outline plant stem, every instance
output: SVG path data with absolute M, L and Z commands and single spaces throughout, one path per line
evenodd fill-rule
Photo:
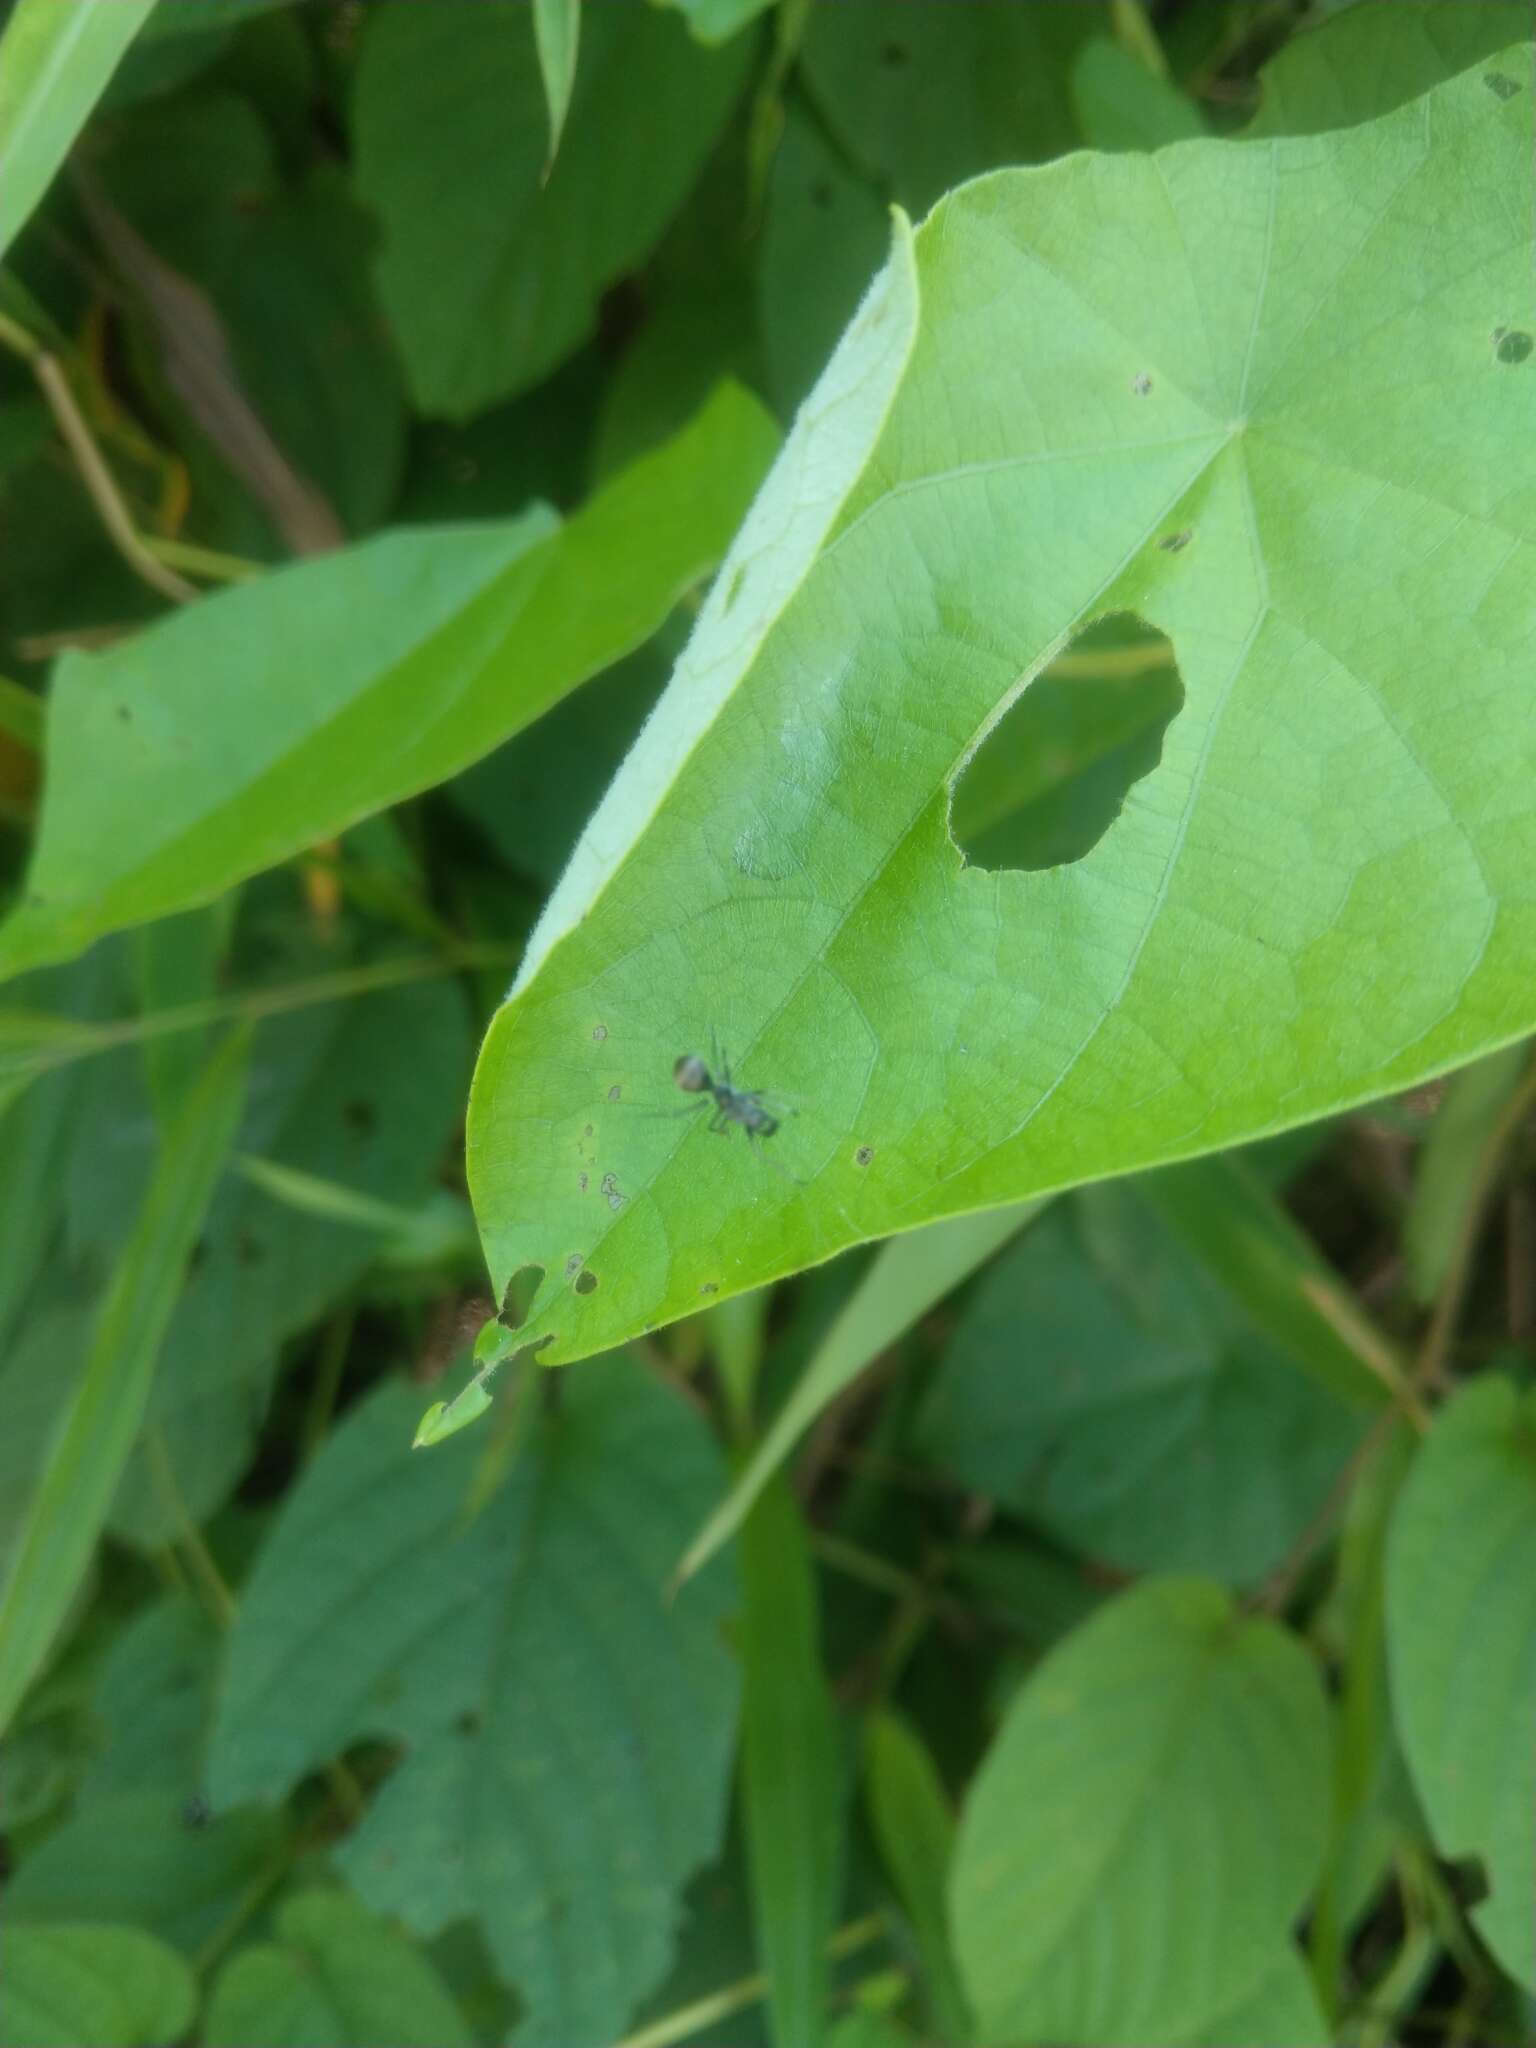
M 672 2013 L 614 2044 L 614 2048 L 667 2048 L 760 2001 L 769 1989 L 767 1976 L 757 1973 Z M 886 1927 L 883 1914 L 872 1914 L 837 1931 L 826 1943 L 826 1953 L 835 1960 L 851 1954 L 879 1937 Z

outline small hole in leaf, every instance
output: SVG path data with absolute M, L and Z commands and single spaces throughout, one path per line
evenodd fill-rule
M 605 1025 L 599 1024 L 594 1026 L 591 1035 L 594 1042 L 604 1042 L 609 1034 Z
M 583 1255 L 578 1252 L 574 1252 L 568 1256 L 565 1265 L 565 1278 L 570 1279 L 581 1270 L 583 1263 Z
M 585 1296 L 595 1292 L 599 1284 L 597 1276 L 590 1271 L 584 1269 L 576 1277 L 574 1283 L 574 1291 L 579 1295 Z
M 1518 82 L 1506 74 L 1496 71 L 1484 74 L 1483 81 L 1486 87 L 1501 101 L 1507 101 L 1516 95 L 1520 89 Z
M 973 755 L 956 784 L 951 803 L 951 834 L 970 864 L 989 869 L 1043 870 L 1076 861 L 1088 853 L 1115 821 L 1131 788 L 1158 765 L 1167 728 L 1183 704 L 1183 691 L 1168 641 L 1129 614 L 1118 614 L 1094 623 L 1020 693 Z
M 1132 388 L 1136 396 L 1149 396 L 1153 389 L 1153 380 L 1149 374 L 1142 372 L 1133 379 Z
M 1156 542 L 1159 550 L 1169 553 L 1178 553 L 1187 547 L 1193 539 L 1193 529 L 1185 528 L 1163 536 Z
M 521 1268 L 512 1275 L 506 1286 L 497 1319 L 504 1327 L 515 1330 L 520 1327 L 526 1315 L 528 1306 L 544 1277 L 544 1267 L 533 1265 Z
M 718 1291 L 718 1283 L 709 1282 L 702 1285 L 700 1289 L 701 1295 L 708 1296 L 715 1295 Z
M 1517 365 L 1524 362 L 1531 356 L 1536 343 L 1530 333 L 1524 330 L 1498 328 L 1494 334 L 1494 352 L 1497 360 L 1504 365 Z
M 589 1183 L 589 1177 L 584 1171 L 578 1175 L 578 1186 L 579 1192 L 584 1193 L 587 1191 Z
M 614 1084 L 607 1092 L 607 1100 L 611 1103 L 616 1103 L 620 1101 L 621 1097 L 621 1084 Z
M 863 1145 L 858 1148 L 855 1155 L 855 1163 L 860 1167 L 865 1167 L 870 1164 L 874 1156 L 874 1147 L 867 1145 Z

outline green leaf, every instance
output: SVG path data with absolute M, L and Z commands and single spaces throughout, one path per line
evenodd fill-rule
M 580 0 L 533 0 L 533 20 L 535 41 L 549 118 L 549 144 L 547 166 L 552 166 L 558 151 L 575 81 L 580 33 Z
M 744 1526 L 741 1539 L 742 1607 L 740 1634 L 744 1678 L 741 1758 L 743 1807 L 757 1946 L 768 1981 L 767 1998 L 774 2048 L 818 2048 L 825 2035 L 829 1972 L 826 1948 L 840 1896 L 845 1783 L 838 1730 L 821 1663 L 815 1570 L 796 1500 L 782 1482 L 764 1492 Z
M 150 1935 L 130 1927 L 90 1924 L 10 1927 L 6 1932 L 4 1981 L 0 1986 L 0 2048 L 107 2048 L 153 2048 L 185 2034 L 196 2008 L 196 1987 L 191 1972 L 175 1952 Z
M 365 1903 L 427 1935 L 467 1916 L 479 1917 L 498 1967 L 525 2004 L 518 2048 L 611 2038 L 667 1964 L 678 1888 L 718 1844 L 734 1729 L 736 1684 L 719 1632 L 723 1587 L 703 1581 L 668 1606 L 662 1582 L 684 1534 L 718 1482 L 718 1460 L 696 1415 L 626 1360 L 617 1357 L 559 1385 L 528 1431 L 505 1481 L 466 1528 L 463 1508 L 478 1452 L 466 1438 L 417 1458 L 407 1446 L 421 1395 L 408 1386 L 387 1387 L 345 1418 L 289 1495 L 248 1584 L 235 1625 L 210 1772 L 214 1802 L 282 1798 L 300 1777 L 366 1735 L 405 1743 L 407 1754 L 338 1858 Z
M 801 73 L 825 123 L 851 160 L 882 180 L 888 192 L 910 211 L 921 212 L 962 181 L 997 165 L 1041 161 L 1079 144 L 1067 88 L 1072 62 L 1082 43 L 1106 22 L 1101 0 L 1078 0 L 1071 6 L 1019 6 L 1016 0 L 970 0 L 955 10 L 910 4 L 910 0 L 860 0 L 860 4 L 813 8 L 801 53 Z
M 969 1489 L 994 1497 L 1071 1548 L 1127 1569 L 1199 1570 L 1236 1585 L 1251 1584 L 1278 1561 L 1324 1501 L 1362 1431 L 1363 1418 L 1317 1387 L 1245 1316 L 1203 1266 L 1162 1226 L 1141 1193 L 1145 1181 L 1095 1189 L 1057 1206 L 985 1276 L 960 1318 L 917 1423 L 917 1444 Z
M 874 1836 L 896 1892 L 911 1922 L 922 1962 L 936 2033 L 951 2048 L 960 2048 L 973 2038 L 973 2028 L 955 1972 L 947 1924 L 946 1891 L 956 1828 L 949 1801 L 934 1762 L 915 1731 L 896 1714 L 884 1710 L 872 1717 L 866 1728 L 864 1758 L 866 1798 Z
M 1091 37 L 1078 52 L 1071 73 L 1071 103 L 1083 135 L 1089 146 L 1103 150 L 1130 149 L 1150 150 L 1203 134 L 1205 125 L 1197 106 L 1168 79 L 1156 75 L 1143 60 L 1105 35 Z
M 1438 1419 L 1411 1470 L 1394 1514 L 1387 1558 L 1387 1632 L 1395 1713 L 1410 1771 L 1442 1855 L 1482 1859 L 1492 1896 L 1471 1908 L 1472 1918 L 1503 1968 L 1536 1990 L 1536 1930 L 1529 1907 L 1536 1894 L 1536 1561 L 1536 1401 L 1504 1379 L 1491 1378 L 1465 1389 Z
M 149 1789 L 163 1794 L 168 1807 L 185 1808 L 202 1793 L 204 1755 L 222 1649 L 220 1633 L 205 1611 L 188 1598 L 179 1595 L 149 1605 L 128 1622 L 106 1653 L 91 1706 L 106 1731 L 106 1743 L 87 1773 L 79 1795 L 81 1805 Z
M 1488 1143 L 1511 1107 L 1530 1060 L 1530 1047 L 1516 1044 L 1484 1059 L 1452 1078 L 1417 1159 L 1412 1196 L 1403 1227 L 1403 1251 L 1416 1300 L 1426 1304 L 1434 1300 L 1449 1272 L 1461 1234 L 1480 1204 Z
M 712 45 L 727 41 L 774 4 L 774 0 L 666 0 L 685 16 L 692 34 L 703 44 Z
M 796 1384 L 725 1498 L 694 1538 L 678 1567 L 679 1580 L 699 1570 L 740 1526 L 755 1499 L 813 1422 L 858 1375 L 926 1312 L 1031 1222 L 1040 1205 L 1032 1203 L 944 1221 L 882 1247 L 805 1365 Z
M 152 0 L 31 0 L 18 0 L 0 38 L 0 255 L 4 254 L 43 196 L 119 62 L 151 12 Z
M 591 333 L 601 292 L 646 256 L 700 169 L 742 83 L 750 51 L 744 40 L 714 55 L 701 50 L 676 19 L 650 6 L 599 6 L 586 11 L 582 55 L 558 155 L 546 181 L 546 94 L 525 8 L 515 0 L 462 0 L 426 7 L 395 0 L 370 16 L 352 99 L 357 190 L 379 217 L 384 235 L 375 273 L 417 403 L 429 415 L 460 419 L 543 378 Z M 644 175 L 614 176 L 613 137 L 621 132 L 645 143 Z
M 1251 136 L 1307 135 L 1362 122 L 1390 112 L 1488 56 L 1531 36 L 1531 17 L 1524 0 L 1395 0 L 1356 0 L 1353 5 L 1307 32 L 1291 37 L 1261 72 L 1263 102 L 1246 133 Z
M 1492 342 L 1529 302 L 1530 52 L 1499 59 L 1521 90 L 1501 99 L 1476 72 L 1378 123 L 1298 143 L 1184 143 L 1155 157 L 1079 155 L 965 186 L 896 254 L 801 417 L 713 592 L 667 694 L 579 845 L 483 1048 L 470 1108 L 470 1180 L 496 1292 L 523 1266 L 545 1275 L 521 1335 L 557 1363 L 892 1231 L 1248 1140 L 1414 1082 L 1527 1032 L 1536 1020 L 1536 919 L 1526 901 L 1532 744 L 1524 665 L 1536 621 L 1531 525 L 1506 463 L 1536 432 L 1536 379 Z M 1002 709 L 1087 621 L 1129 611 L 1169 636 L 1185 692 L 1157 765 L 1083 860 L 1037 874 L 964 868 L 946 829 L 949 788 Z M 677 1106 L 672 1064 L 717 1033 L 743 1087 L 781 1090 L 800 1106 L 765 1148 L 635 1112 Z M 601 1287 L 577 1297 L 564 1263 L 577 1250 Z
M 276 1941 L 240 1950 L 225 1965 L 213 1987 L 204 2037 L 206 2048 L 374 2048 L 385 2040 L 394 2048 L 470 2048 L 470 2030 L 428 1960 L 399 1933 L 370 1914 L 344 1891 L 315 1889 L 285 1899 L 276 1916 Z
M 1118 1597 L 1050 1654 L 1021 1689 L 968 1795 L 950 1895 L 959 1960 L 984 2036 L 1077 2044 L 1182 2041 L 1257 1990 L 1303 1901 L 1324 1850 L 1329 1802 L 1327 1717 L 1320 1682 L 1303 1649 L 1272 1622 L 1240 1620 L 1223 1590 L 1200 1580 L 1154 1580 Z
M 1180 2038 L 1173 2048 L 1245 2048 L 1333 2048 L 1336 2037 L 1328 2025 L 1306 1966 L 1294 1949 L 1287 1946 L 1247 1993 L 1194 2033 Z
M 24 1528 L 0 1591 L 0 1727 L 10 1720 L 25 1687 L 41 1666 L 82 1580 L 149 1401 L 154 1372 L 186 1264 L 239 1120 L 246 1072 L 246 1034 L 234 1032 L 212 1056 L 167 1135 L 159 1164 L 99 1315 L 83 1379 L 70 1400 L 36 1482 Z
M 616 479 L 564 527 L 543 508 L 501 525 L 388 535 L 206 600 L 100 655 L 70 654 L 59 666 L 50 703 L 48 787 L 24 904 L 0 930 L 0 974 L 72 954 L 101 932 L 207 901 L 237 881 L 452 773 L 528 724 L 580 683 L 645 640 L 719 556 L 770 453 L 773 432 L 758 403 L 726 386 L 683 433 Z M 452 9 L 411 10 L 434 21 Z
M 83 1919 L 129 1923 L 157 1936 L 192 1958 L 280 1874 L 290 1853 L 282 1817 L 245 1808 L 209 1819 L 203 1805 L 183 1805 L 162 1786 L 104 1796 L 77 1810 L 24 1858 L 6 1886 L 7 1924 L 44 1924 Z
M 773 160 L 759 254 L 759 314 L 769 386 L 781 415 L 790 416 L 813 385 L 887 255 L 889 218 L 877 187 L 848 167 L 809 112 L 791 103 Z
M 110 1528 L 122 1539 L 153 1550 L 180 1535 L 182 1510 L 200 1522 L 224 1501 L 248 1459 L 284 1341 L 346 1292 L 384 1251 L 376 1232 L 336 1218 L 302 1213 L 238 1173 L 230 1173 L 214 1197 L 166 1337 L 143 1431 L 113 1503 Z M 335 1189 L 335 1199 L 389 1204 L 405 1214 L 425 1202 L 460 1115 L 469 1050 L 464 998 L 451 981 L 415 983 L 273 1019 L 256 1032 L 248 1104 L 236 1142 L 240 1153 L 260 1155 L 264 1169 Z M 125 1217 L 133 1215 L 152 1162 L 155 1132 L 133 1050 L 93 1063 L 80 1105 L 71 1181 L 70 1234 L 83 1251 L 115 1249 Z M 30 1411 L 19 1368 L 0 1368 L 0 1433 L 18 1404 Z M 167 1470 L 183 1507 L 166 1491 Z

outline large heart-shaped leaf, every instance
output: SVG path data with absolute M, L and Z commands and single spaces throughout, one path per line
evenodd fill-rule
M 943 1216 L 1234 1143 L 1409 1083 L 1526 1031 L 1536 1019 L 1530 663 L 1536 640 L 1536 370 L 1530 352 L 1531 56 L 1517 48 L 1376 123 L 1294 142 L 1184 143 L 1153 156 L 1077 156 L 967 184 L 897 249 L 809 404 L 714 590 L 668 692 L 587 832 L 482 1051 L 469 1125 L 472 1185 L 498 1293 L 518 1267 L 544 1269 L 525 1332 L 560 1361 L 871 1238 Z M 1085 858 L 1037 873 L 966 867 L 946 829 L 952 784 L 1005 709 L 1087 621 L 1129 611 L 1170 636 L 1186 697 L 1154 768 Z M 786 1089 L 800 1108 L 764 1146 L 667 1119 L 674 1061 L 710 1049 L 712 1031 L 736 1058 L 737 1087 Z

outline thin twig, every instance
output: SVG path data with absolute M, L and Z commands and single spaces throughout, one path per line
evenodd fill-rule
M 114 479 L 77 406 L 58 361 L 41 350 L 32 357 L 32 367 L 88 493 L 107 532 L 125 562 L 148 585 L 177 604 L 193 601 L 198 595 L 196 588 L 155 558 L 141 538 Z

